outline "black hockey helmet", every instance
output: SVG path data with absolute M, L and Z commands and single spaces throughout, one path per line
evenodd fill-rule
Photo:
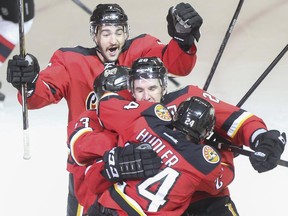
M 124 31 L 127 31 L 128 34 L 128 18 L 123 9 L 117 4 L 98 4 L 92 14 L 90 18 L 90 33 L 94 35 L 97 31 L 97 26 L 108 25 L 120 25 L 125 27 Z
M 105 92 L 116 92 L 127 89 L 128 76 L 128 72 L 130 68 L 122 66 L 110 66 L 110 67 L 106 69 L 99 75 L 95 78 L 94 83 L 94 91 L 98 100 L 102 97 Z
M 160 84 L 163 90 L 164 88 L 164 91 L 167 87 L 167 70 L 164 65 L 160 58 L 156 57 L 142 57 L 144 58 L 139 58 L 135 61 L 134 62 L 131 69 L 129 73 L 129 87 L 131 91 L 133 88 L 133 81 L 139 79 L 159 79 Z
M 202 140 L 209 136 L 212 131 L 213 131 L 215 123 L 215 111 L 213 106 L 207 101 L 199 97 L 194 96 L 183 102 L 179 105 L 176 113 L 173 119 L 173 124 L 175 128 L 190 136 L 194 139 L 198 141 Z

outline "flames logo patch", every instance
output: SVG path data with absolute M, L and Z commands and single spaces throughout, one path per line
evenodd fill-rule
M 219 162 L 220 160 L 220 158 L 217 152 L 211 147 L 207 145 L 205 145 L 202 151 L 203 156 L 207 162 L 214 164 Z
M 91 91 L 88 95 L 85 102 L 86 108 L 86 110 L 95 109 L 97 109 L 97 101 L 96 96 L 94 92 L 95 91 Z
M 160 104 L 157 104 L 154 109 L 156 116 L 160 119 L 164 121 L 171 121 L 172 119 L 172 118 L 167 108 L 166 108 Z

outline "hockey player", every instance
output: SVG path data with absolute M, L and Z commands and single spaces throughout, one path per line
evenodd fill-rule
M 86 167 L 93 164 L 97 160 L 101 159 L 106 151 L 108 151 L 117 146 L 118 139 L 118 135 L 114 132 L 109 131 L 103 128 L 100 124 L 95 109 L 91 109 L 84 112 L 76 122 L 72 121 L 69 124 L 68 130 L 71 139 L 69 143 L 70 153 L 75 163 L 73 170 L 74 178 L 78 180 L 74 182 L 78 185 L 74 185 L 75 190 L 79 203 L 84 207 L 83 212 L 86 213 L 88 209 L 95 201 L 97 193 L 89 191 L 84 180 Z M 157 154 L 151 149 L 142 149 L 134 144 L 126 147 L 117 147 L 115 150 L 120 153 L 114 166 L 120 166 L 119 161 L 125 161 L 125 166 L 124 169 L 126 173 L 128 171 L 125 167 L 129 167 L 135 164 L 135 161 L 137 161 L 137 171 L 133 170 L 133 174 L 130 171 L 129 175 L 125 175 L 124 170 L 121 174 L 123 179 L 137 179 L 152 176 L 157 173 L 161 165 L 161 159 L 157 160 Z M 102 187 L 101 182 L 101 179 L 98 190 L 104 187 L 103 191 L 107 189 L 111 184 L 102 176 L 102 180 L 104 183 Z M 78 143 L 83 143 L 83 145 L 78 145 Z M 101 178 L 99 174 L 99 179 Z M 97 184 L 94 185 L 98 187 Z
M 93 122 L 97 119 L 97 115 L 90 111 L 89 113 L 87 112 L 80 117 L 79 121 L 76 125 L 76 129 L 71 137 L 71 154 L 73 151 L 75 160 L 79 159 L 78 160 L 78 164 L 88 161 L 83 160 L 85 157 L 76 156 L 78 150 L 78 153 L 84 150 L 86 155 L 89 151 L 89 148 L 93 150 L 102 147 L 103 144 L 105 145 L 105 141 L 103 139 L 103 143 L 99 143 L 97 139 L 93 141 L 94 134 L 93 129 Z M 112 75 L 116 73 L 116 77 L 120 67 L 117 68 L 108 69 L 101 75 L 101 79 L 95 79 L 99 81 L 95 83 L 96 89 L 95 87 L 95 91 L 100 95 L 104 94 L 104 90 L 110 89 L 117 90 L 118 94 L 121 88 L 116 85 L 120 86 L 123 81 L 125 85 L 125 80 L 121 79 L 121 75 L 119 78 L 115 79 Z M 86 180 L 90 186 L 92 191 L 99 194 L 106 190 L 111 183 L 107 182 L 105 178 L 99 174 L 100 170 L 103 169 L 102 164 L 98 163 L 90 167 L 88 173 L 87 171 Z M 128 121 L 128 117 L 134 117 L 130 114 L 126 115 L 117 111 L 118 102 L 112 105 L 111 105 L 116 113 L 119 113 L 119 116 L 123 116 L 126 121 L 117 121 L 113 115 L 106 114 L 109 116 L 108 120 L 117 127 L 117 122 L 120 122 L 121 126 L 120 127 L 124 129 L 126 124 L 129 125 L 128 131 L 132 133 L 137 130 L 133 128 L 133 124 L 134 120 Z M 186 199 L 190 200 L 189 196 L 185 198 L 186 205 L 181 206 L 183 207 L 178 206 L 179 209 L 174 212 L 175 209 L 169 205 L 173 210 L 173 214 L 177 214 L 177 215 L 187 207 L 187 201 Z M 126 107 L 136 112 L 136 117 L 139 110 L 137 107 L 137 103 L 133 102 Z M 91 207 L 90 211 L 97 211 L 101 208 L 104 211 L 111 211 L 104 208 L 100 207 L 96 204 Z M 160 132 L 163 125 L 163 123 L 159 124 L 159 125 L 154 122 L 153 124 L 153 130 L 156 124 L 159 129 L 155 130 Z M 148 139 L 158 141 L 155 137 L 151 139 L 151 135 L 147 135 L 147 139 L 143 137 L 142 141 L 148 141 Z M 110 177 L 110 179 L 106 176 L 110 181 L 118 181 L 123 179 L 120 177 L 116 178 Z M 216 188 L 213 180 L 213 187 L 208 189 L 208 193 L 213 193 L 213 189 Z M 139 123 L 135 125 L 140 125 L 141 128 L 147 124 L 144 123 Z M 204 138 L 204 132 L 198 137 Z M 156 212 L 163 214 L 163 209 Z M 136 121 L 140 120 L 137 117 L 135 120 Z M 109 200 L 109 198 L 105 198 L 104 200 Z M 220 190 L 221 186 L 216 189 Z M 209 130 L 207 128 L 207 136 Z M 144 127 L 149 129 L 149 126 Z M 163 148 L 160 145 L 159 149 Z M 100 113 L 104 113 L 101 110 Z M 169 124 L 167 121 L 165 124 Z M 127 208 L 125 211 L 129 211 Z M 170 211 L 167 208 L 166 211 Z M 89 160 L 91 157 L 88 156 Z M 144 136 L 144 131 L 142 135 Z M 182 201 L 178 200 L 180 203 Z M 224 178 L 221 174 L 222 178 Z M 152 113 L 151 116 L 152 119 Z M 196 141 L 199 142 L 199 140 Z M 103 205 L 106 206 L 106 204 Z M 150 114 L 149 117 L 150 119 Z M 107 115 L 105 118 L 106 119 Z M 189 188 L 192 189 L 194 188 Z M 103 200 L 103 195 L 102 198 Z
M 104 128 L 117 132 L 119 135 L 118 146 L 123 146 L 128 141 L 149 143 L 153 149 L 162 159 L 162 166 L 160 172 L 154 176 L 147 179 L 143 179 L 136 181 L 123 181 L 122 176 L 118 174 L 122 171 L 120 167 L 114 164 L 117 160 L 119 153 L 113 149 L 105 153 L 102 175 L 111 182 L 118 182 L 102 193 L 97 201 L 101 206 L 95 205 L 97 213 L 90 214 L 94 209 L 94 205 L 89 211 L 90 215 L 98 215 L 102 210 L 111 212 L 116 211 L 118 215 L 181 215 L 189 205 L 193 193 L 198 190 L 213 194 L 218 194 L 222 187 L 215 187 L 215 182 L 223 175 L 220 163 L 220 157 L 216 151 L 210 146 L 194 144 L 186 139 L 186 134 L 181 133 L 171 127 L 171 117 L 169 112 L 161 103 L 152 103 L 145 101 L 138 102 L 126 100 L 121 97 L 122 93 L 118 91 L 118 94 L 103 91 L 102 87 L 106 88 L 113 83 L 109 77 L 110 74 L 119 72 L 118 68 L 112 68 L 107 70 L 96 79 L 95 84 L 97 97 L 101 98 L 98 108 L 99 116 Z M 213 130 L 214 122 L 214 110 L 212 106 L 204 100 L 196 98 L 190 100 L 182 103 L 185 108 L 196 102 L 201 109 L 197 111 L 202 112 L 204 120 L 199 122 L 197 129 L 201 131 L 201 134 L 193 135 L 201 139 L 206 137 Z M 99 172 L 97 171 L 101 162 L 99 162 L 89 168 L 85 177 L 92 190 L 99 190 L 95 184 L 99 182 Z M 104 86 L 97 85 L 105 78 L 105 74 L 108 76 Z M 120 87 L 121 83 L 121 77 L 113 82 Z
M 261 173 L 271 170 L 277 166 L 277 159 L 280 159 L 282 153 L 283 153 L 286 142 L 286 134 L 275 130 L 268 130 L 262 119 L 244 110 L 224 102 L 212 95 L 196 86 L 189 85 L 180 90 L 166 94 L 167 88 L 167 70 L 158 58 L 139 58 L 133 65 L 130 76 L 130 88 L 136 101 L 142 101 L 161 102 L 166 105 L 172 114 L 173 114 L 181 102 L 192 96 L 196 96 L 204 98 L 210 102 L 215 109 L 216 121 L 214 132 L 236 145 L 240 146 L 245 145 L 256 151 L 251 155 L 250 160 L 254 169 Z M 230 211 L 234 205 L 230 197 L 228 187 L 223 192 L 221 196 L 213 197 L 209 194 L 200 192 L 193 197 L 191 206 L 190 211 L 191 215 L 203 214 L 212 215 L 233 215 L 237 214 Z M 222 163 L 227 165 L 225 171 L 225 178 L 221 179 L 223 184 L 228 185 L 234 179 L 234 166 L 233 161 L 234 153 L 221 150 L 222 159 Z M 202 205 L 202 211 L 198 208 Z
M 251 155 L 250 160 L 254 168 L 259 172 L 264 172 L 272 169 L 277 165 L 276 161 L 280 158 L 286 143 L 286 137 L 285 133 L 280 134 L 278 130 L 268 130 L 265 124 L 260 118 L 237 107 L 232 106 L 220 100 L 195 86 L 188 86 L 178 91 L 166 94 L 167 72 L 160 60 L 156 58 L 142 58 L 133 63 L 130 79 L 130 86 L 136 100 L 144 100 L 154 102 L 161 100 L 168 105 L 171 111 L 175 113 L 177 106 L 184 100 L 192 96 L 198 96 L 209 100 L 215 108 L 216 112 L 216 122 L 215 131 L 234 143 L 232 144 L 249 146 L 255 150 L 255 153 Z M 207 193 L 199 192 L 193 196 L 192 205 L 188 208 L 191 215 L 195 214 L 222 215 L 237 215 L 236 209 L 230 197 L 228 187 L 221 193 L 214 197 Z M 234 177 L 233 153 L 221 150 L 224 171 L 225 175 L 219 180 L 219 184 L 229 185 Z
M 216 121 L 215 130 L 237 143 L 245 143 L 249 146 L 250 140 L 246 137 L 253 133 L 264 132 L 261 137 L 253 138 L 251 142 L 259 142 L 261 148 L 254 148 L 257 150 L 266 152 L 266 157 L 270 155 L 279 159 L 283 151 L 286 140 L 284 132 L 281 137 L 279 132 L 274 130 L 265 132 L 266 126 L 264 122 L 256 116 L 238 108 L 230 105 L 220 100 L 195 86 L 188 86 L 181 90 L 167 94 L 165 94 L 167 86 L 167 72 L 160 60 L 156 58 L 143 58 L 138 60 L 133 64 L 132 71 L 130 75 L 130 87 L 136 100 L 144 100 L 153 102 L 162 100 L 168 104 L 173 114 L 180 102 L 192 96 L 196 96 L 203 97 L 210 100 L 216 107 Z M 221 213 L 229 215 L 235 215 L 237 211 L 229 195 L 229 191 L 227 187 L 223 192 L 216 197 L 213 197 L 206 193 L 200 192 L 194 195 L 193 203 L 196 203 L 190 208 L 191 214 L 200 209 L 210 215 Z M 93 138 L 93 126 L 89 122 L 98 121 L 97 115 L 91 111 L 90 114 L 85 114 L 82 116 L 83 122 L 79 121 L 79 125 L 83 127 L 80 134 L 76 132 L 73 137 L 73 145 L 72 149 L 75 149 L 74 153 L 77 159 L 84 163 L 92 157 L 89 153 L 89 146 L 93 149 L 97 148 L 98 142 Z M 233 153 L 226 151 L 222 152 L 222 163 L 226 175 L 217 183 L 227 185 L 233 180 L 234 176 Z M 260 172 L 268 171 L 276 166 L 276 163 L 268 160 L 257 160 L 257 154 L 251 156 L 251 161 L 254 168 Z M 97 85 L 100 89 L 103 86 L 111 88 L 112 83 L 111 80 L 108 86 L 104 83 Z M 99 192 L 105 188 L 103 183 L 100 188 L 93 188 Z M 233 125 L 236 125 L 234 133 L 233 131 Z M 278 140 L 278 135 L 283 141 Z M 113 118 L 110 122 L 114 122 Z
M 118 4 L 101 4 L 97 5 L 90 19 L 90 32 L 93 40 L 97 46 L 90 48 L 86 48 L 79 46 L 72 48 L 61 48 L 54 53 L 50 60 L 49 66 L 39 73 L 39 65 L 37 60 L 34 56 L 27 54 L 34 60 L 30 63 L 19 56 L 15 56 L 8 62 L 7 75 L 7 81 L 19 90 L 22 83 L 27 83 L 28 93 L 27 103 L 28 109 L 37 109 L 52 104 L 58 103 L 62 98 L 66 99 L 68 107 L 68 122 L 74 119 L 84 111 L 95 108 L 95 100 L 92 83 L 95 78 L 103 71 L 106 66 L 111 64 L 131 66 L 134 60 L 140 57 L 156 55 L 162 59 L 171 73 L 182 76 L 189 74 L 195 65 L 196 57 L 196 47 L 194 42 L 200 39 L 199 29 L 202 24 L 202 19 L 190 4 L 181 3 L 169 10 L 167 17 L 168 25 L 168 33 L 173 38 L 167 45 L 163 44 L 156 38 L 148 34 L 144 34 L 132 39 L 128 39 L 129 34 L 128 29 L 128 18 L 123 9 Z M 67 165 L 67 169 L 70 173 L 69 180 L 68 210 L 67 215 L 71 216 L 76 215 L 78 205 L 77 200 L 74 194 L 74 188 L 73 184 L 78 185 L 81 180 L 73 179 L 73 167 L 77 166 L 69 156 Z M 18 93 L 18 98 L 21 103 L 21 98 Z
M 19 19 L 19 7 L 16 0 L 1 0 L 0 3 L 0 60 L 0 68 L 17 44 L 19 43 L 19 23 L 18 25 Z M 30 30 L 32 25 L 35 12 L 34 4 L 34 0 L 24 0 L 24 8 L 23 12 L 24 20 L 24 33 L 26 34 Z M 5 95 L 0 92 L 0 102 L 5 100 Z M 1 81 L 0 83 L 0 89 L 1 87 Z

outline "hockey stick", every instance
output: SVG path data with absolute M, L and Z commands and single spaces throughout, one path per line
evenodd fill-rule
M 284 48 L 273 61 L 268 67 L 262 74 L 258 79 L 248 91 L 238 103 L 236 106 L 239 107 L 241 107 L 244 103 L 254 91 L 258 86 L 264 79 L 275 66 L 277 64 L 287 51 L 288 49 L 288 43 Z
M 79 0 L 71 0 L 80 7 L 90 15 L 92 15 L 92 11 L 83 3 Z
M 174 79 L 176 79 L 176 77 L 170 76 L 168 76 L 168 79 L 177 87 L 181 86 L 180 85 L 180 83 Z
M 246 150 L 234 145 L 227 140 L 214 133 L 207 142 L 211 144 L 219 149 L 223 149 L 226 150 L 243 155 L 249 156 L 254 152 L 252 151 Z M 288 50 L 288 43 L 284 48 L 277 56 L 273 61 L 257 80 L 243 97 L 237 104 L 236 107 L 241 107 L 259 85 L 264 79 L 280 60 Z M 279 159 L 276 164 L 283 166 L 288 167 L 288 161 L 286 161 Z M 218 142 L 218 140 L 222 140 L 222 142 Z M 276 160 L 272 158 L 271 158 L 270 160 Z
M 243 4 L 244 0 L 240 0 L 235 12 L 227 30 L 224 38 L 217 54 L 211 69 L 209 74 L 203 88 L 206 92 L 214 75 L 216 69 L 220 60 L 224 50 L 226 46 L 232 32 Z
M 24 152 L 23 157 L 25 160 L 29 160 L 31 158 L 30 147 L 28 129 L 29 128 L 28 123 L 28 119 L 27 100 L 27 83 L 21 85 L 22 102 L 22 106 L 23 126 L 23 136 Z M 24 59 L 25 57 L 25 51 L 24 22 L 24 4 L 23 0 L 18 0 L 19 12 L 18 10 L 19 22 L 19 38 L 20 54 Z
M 79 0 L 71 0 L 86 12 L 90 15 L 93 13 L 86 5 Z M 180 83 L 174 79 L 177 77 L 168 76 L 168 80 L 169 80 L 177 87 L 181 86 L 180 85 Z
M 232 144 L 228 141 L 226 140 L 223 142 L 216 141 L 212 140 L 207 140 L 207 144 L 216 148 L 217 149 L 221 150 L 225 150 L 236 153 L 246 156 L 250 157 L 254 152 L 249 150 L 244 149 L 238 146 L 236 146 Z M 277 165 L 284 166 L 284 167 L 288 167 L 288 161 L 287 161 L 280 159 L 278 160 L 277 161 Z M 275 161 L 276 159 L 270 156 L 268 159 L 268 160 Z

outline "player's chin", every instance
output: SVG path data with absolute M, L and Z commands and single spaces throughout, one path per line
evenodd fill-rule
M 108 52 L 106 55 L 106 58 L 111 62 L 117 61 L 118 58 L 120 54 L 120 52 L 116 52 L 118 53 L 114 52 L 112 53 Z
M 115 56 L 109 56 L 105 57 L 110 61 L 108 62 L 113 62 L 117 61 L 119 55 Z

